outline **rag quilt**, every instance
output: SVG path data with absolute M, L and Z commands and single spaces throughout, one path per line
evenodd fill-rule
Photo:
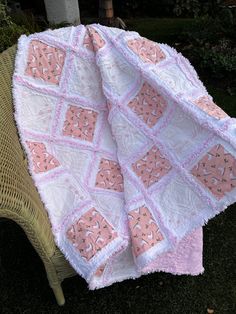
M 16 121 L 21 141 L 28 158 L 30 173 L 48 213 L 56 243 L 72 266 L 86 281 L 90 290 L 98 289 L 129 278 L 137 278 L 144 274 L 163 271 L 175 274 L 197 275 L 203 273 L 202 252 L 202 226 L 236 200 L 236 120 L 230 117 L 214 102 L 189 61 L 169 45 L 154 42 L 142 37 L 138 33 L 92 24 L 46 31 L 28 36 L 23 35 L 19 38 L 13 78 L 13 91 Z

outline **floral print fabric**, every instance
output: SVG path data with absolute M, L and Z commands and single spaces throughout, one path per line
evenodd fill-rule
M 97 31 L 90 27 L 88 28 L 90 32 L 85 35 L 84 43 L 84 46 L 88 49 L 94 51 L 96 51 L 103 47 L 105 45 L 105 41 L 102 39 L 101 35 L 99 35 Z
M 123 177 L 121 173 L 121 169 L 118 163 L 114 161 L 102 158 L 100 162 L 99 169 L 96 179 L 96 187 L 100 187 L 100 188 L 122 192 L 123 190 Z
M 220 198 L 224 197 L 227 192 L 229 192 L 236 187 L 236 159 L 220 144 L 213 147 L 198 163 L 192 170 L 192 174 L 206 187 L 210 190 L 210 192 L 220 199 Z
M 228 115 L 219 107 L 208 97 L 210 96 L 203 96 L 194 101 L 194 102 L 197 106 L 210 115 L 218 119 L 222 119 L 228 117 Z
M 65 52 L 59 48 L 53 47 L 37 40 L 32 40 L 29 47 L 28 54 L 27 66 L 25 72 L 25 74 L 34 78 L 37 78 L 53 84 L 59 84 L 60 77 L 61 75 L 65 57 Z
M 79 107 L 71 105 L 68 109 L 66 115 L 66 119 L 64 123 L 63 131 L 63 135 L 65 136 L 69 136 L 83 140 L 91 142 L 93 140 L 96 122 L 98 114 L 98 113 L 92 110 L 86 109 Z
M 27 144 L 30 150 L 33 163 L 33 171 L 36 173 L 46 172 L 51 170 L 59 166 L 60 164 L 58 160 L 52 155 L 47 151 L 46 146 L 42 143 L 35 142 L 31 142 L 27 141 Z
M 141 180 L 145 186 L 147 188 L 148 188 L 152 185 L 157 182 L 165 175 L 171 170 L 171 165 L 169 161 L 161 154 L 159 149 L 157 147 L 153 146 L 142 158 L 138 160 L 134 163 L 132 165 L 133 170 L 136 174 Z
M 163 236 L 160 231 L 153 217 L 147 207 L 143 206 L 142 207 L 132 210 L 128 213 L 129 219 L 129 225 L 131 230 L 133 249 L 134 253 L 136 257 L 151 248 L 159 242 L 163 240 Z
M 162 96 L 156 92 L 156 90 L 148 84 L 144 82 L 141 89 L 135 98 L 131 100 L 128 104 L 129 107 L 147 124 L 150 128 L 154 126 L 162 115 L 165 110 L 166 106 L 166 102 Z
M 147 39 L 143 38 L 137 38 L 139 39 L 129 40 L 128 43 L 128 47 L 144 61 L 144 62 L 156 64 L 165 59 L 165 54 L 157 44 Z
M 94 255 L 115 238 L 117 235 L 113 228 L 99 212 L 95 208 L 91 208 L 89 211 L 82 215 L 80 219 L 71 226 L 67 231 L 67 235 L 68 239 L 72 242 L 74 246 L 86 260 L 90 260 Z

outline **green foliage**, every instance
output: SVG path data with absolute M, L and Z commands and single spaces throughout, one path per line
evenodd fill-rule
M 201 8 L 200 1 L 196 0 L 176 0 L 175 3 L 175 5 L 173 11 L 176 15 L 176 16 L 180 16 L 184 15 L 197 17 L 199 15 Z
M 213 73 L 219 76 L 223 76 L 227 73 L 231 74 L 232 73 L 236 74 L 236 48 L 232 48 L 232 44 L 229 40 L 223 39 L 221 40 L 220 40 L 218 44 L 210 47 L 206 46 L 199 49 L 199 56 L 202 60 L 201 65 L 205 68 L 209 68 L 212 72 Z
M 33 34 L 31 33 L 39 32 L 48 27 L 48 24 L 45 19 L 44 21 L 43 19 L 37 20 L 35 16 L 31 13 L 29 12 L 25 13 L 22 11 L 23 12 L 16 13 L 13 15 L 11 15 L 11 18 L 14 23 L 27 29 L 28 33 Z
M 7 1 L 0 0 L 0 53 L 6 49 L 16 43 L 21 34 L 25 34 L 27 35 L 31 33 L 38 32 L 42 29 L 37 23 L 33 15 L 29 14 L 19 13 L 13 17 L 9 14 L 7 5 Z
M 8 26 L 4 26 L 0 27 L 0 52 L 4 51 L 6 49 L 16 43 L 20 35 L 25 34 L 29 34 L 27 29 L 22 26 L 19 26 L 13 23 L 12 24 Z
M 222 22 L 227 24 L 229 23 L 233 24 L 233 14 L 231 9 L 224 5 L 225 0 L 214 0 L 210 1 L 206 0 L 175 0 L 174 3 L 173 13 L 177 16 L 188 17 L 195 17 L 210 16 L 214 18 L 219 17 L 222 21 Z
M 189 58 L 194 65 L 201 69 L 206 70 L 213 76 L 219 78 L 230 76 L 235 83 L 236 71 L 236 37 L 235 39 L 236 26 L 231 19 L 224 19 L 217 16 L 216 18 L 206 16 L 194 20 L 190 27 L 180 35 L 181 48 L 184 52 L 187 58 Z
M 6 49 L 6 48 L 10 46 L 17 41 L 17 39 L 21 34 L 26 33 L 27 33 L 27 29 L 24 27 L 16 25 L 8 14 L 7 12 L 7 8 L 6 3 L 1 1 L 0 4 L 0 51 L 2 51 Z
M 11 20 L 7 13 L 6 6 L 6 2 L 0 1 L 0 26 L 6 25 L 10 25 L 11 24 Z
M 177 39 L 177 36 L 183 32 L 183 30 L 188 29 L 192 23 L 193 19 L 179 18 L 138 18 L 134 19 L 126 20 L 125 21 L 129 31 L 134 30 L 144 37 L 146 37 L 154 41 L 161 43 L 166 43 L 173 46 Z

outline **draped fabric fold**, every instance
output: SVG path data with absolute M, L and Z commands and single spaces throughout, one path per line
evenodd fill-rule
M 214 102 L 189 61 L 169 45 L 154 42 L 142 37 L 137 33 L 94 24 L 86 26 L 68 27 L 19 37 L 13 80 L 13 91 L 16 121 L 21 141 L 28 158 L 29 170 L 48 213 L 56 243 L 75 270 L 87 281 L 89 289 L 102 288 L 116 282 L 154 272 L 163 271 L 175 274 L 197 275 L 203 273 L 202 256 L 203 247 L 202 226 L 236 200 L 236 123 Z

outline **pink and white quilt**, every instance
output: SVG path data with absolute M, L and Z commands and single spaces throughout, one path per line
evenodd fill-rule
M 101 288 L 129 278 L 137 278 L 146 273 L 163 271 L 178 274 L 198 275 L 204 271 L 202 260 L 202 226 L 236 200 L 236 121 L 228 116 L 212 99 L 189 61 L 174 49 L 165 44 L 156 43 L 142 37 L 137 33 L 94 24 L 87 26 L 68 27 L 19 37 L 13 80 L 15 116 L 22 144 L 27 154 L 30 172 L 48 213 L 56 243 L 72 266 L 87 282 L 89 290 Z

